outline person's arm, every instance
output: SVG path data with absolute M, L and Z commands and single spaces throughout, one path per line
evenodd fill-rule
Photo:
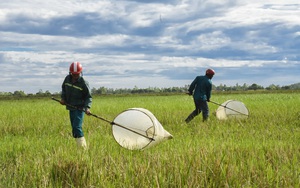
M 92 103 L 92 98 L 91 93 L 89 88 L 89 84 L 86 80 L 85 83 L 85 94 L 84 103 L 84 107 L 86 114 L 90 115 L 89 114 L 91 113 L 90 110 Z
M 209 81 L 208 81 L 206 93 L 208 103 L 209 101 L 210 103 L 211 93 L 212 87 L 212 83 Z
M 192 95 L 196 85 L 197 81 L 197 77 L 196 77 L 191 84 L 188 90 L 190 96 L 191 95 Z

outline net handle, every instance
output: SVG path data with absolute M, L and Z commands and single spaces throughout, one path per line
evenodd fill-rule
M 128 128 L 112 121 L 106 120 L 106 119 L 91 113 L 87 114 L 90 115 L 101 120 L 106 122 L 112 125 L 115 125 L 127 130 L 139 135 L 148 139 L 152 141 L 154 141 L 154 139 L 142 134 L 138 132 Z M 79 110 L 85 112 L 87 111 L 83 110 L 85 109 L 79 108 L 70 104 L 68 104 L 66 103 L 65 105 L 77 110 Z M 60 100 L 57 99 L 53 97 L 51 99 L 60 103 Z

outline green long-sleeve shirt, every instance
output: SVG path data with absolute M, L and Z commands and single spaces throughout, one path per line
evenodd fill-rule
M 206 76 L 197 76 L 193 81 L 190 86 L 188 90 L 190 94 L 193 94 L 194 100 L 200 100 L 205 101 L 209 100 L 211 96 L 212 84 L 211 80 Z
M 62 85 L 62 90 L 61 97 L 66 103 L 79 108 L 91 108 L 92 101 L 92 97 L 90 92 L 89 85 L 87 81 L 85 81 L 83 77 L 81 77 L 74 83 L 72 83 L 72 77 L 73 76 L 70 75 L 66 76 Z M 74 109 L 68 106 L 67 105 L 67 109 L 70 110 L 74 110 Z

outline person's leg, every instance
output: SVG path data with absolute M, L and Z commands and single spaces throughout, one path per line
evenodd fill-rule
M 70 117 L 72 129 L 72 134 L 74 138 L 79 138 L 84 136 L 84 134 L 82 130 L 82 125 L 84 116 L 84 112 L 79 110 L 70 110 Z
M 202 112 L 203 120 L 204 121 L 206 121 L 208 119 L 209 115 L 209 110 L 207 101 L 200 101 L 200 108 Z
M 76 140 L 78 146 L 86 148 L 86 142 L 84 136 L 83 130 L 82 129 L 82 125 L 84 116 L 84 112 L 79 110 L 71 110 L 70 112 L 70 116 L 72 128 L 72 134 L 73 136 Z
M 200 114 L 201 112 L 200 105 L 199 101 L 195 101 L 194 99 L 195 109 L 186 119 L 185 122 L 188 123 L 196 116 Z

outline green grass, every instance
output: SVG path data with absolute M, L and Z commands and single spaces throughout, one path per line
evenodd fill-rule
M 150 110 L 157 118 L 168 132 L 172 134 L 174 138 L 142 151 L 130 151 L 119 146 L 114 140 L 109 124 L 96 118 L 85 116 L 83 129 L 89 146 L 87 151 L 78 150 L 75 141 L 71 136 L 71 128 L 67 112 L 64 107 L 49 98 L 39 99 L 0 101 L 0 145 L 0 187 L 300 187 L 300 97 L 300 93 L 280 93 L 258 94 L 214 94 L 212 100 L 221 103 L 229 99 L 234 99 L 244 102 L 250 111 L 250 117 L 246 120 L 233 120 L 219 121 L 212 114 L 208 122 L 203 123 L 201 115 L 195 118 L 189 125 L 184 124 L 184 120 L 194 108 L 192 98 L 186 95 L 156 96 L 115 96 L 95 97 L 93 102 L 92 113 L 111 121 L 122 111 L 134 107 L 141 107 Z M 211 113 L 219 106 L 209 103 Z

